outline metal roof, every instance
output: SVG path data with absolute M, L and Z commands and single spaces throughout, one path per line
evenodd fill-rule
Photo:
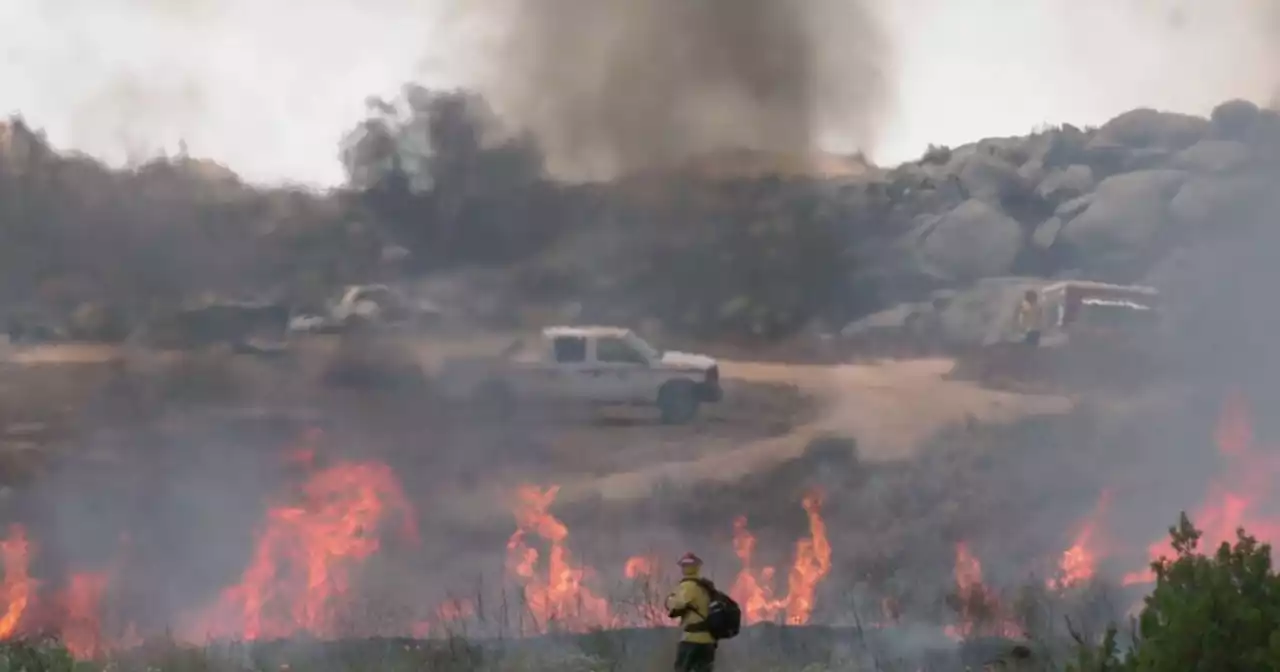
M 631 333 L 631 329 L 613 326 L 556 326 L 543 328 L 543 335 L 548 338 L 553 338 L 565 336 L 588 337 L 624 337 Z
M 1055 283 L 1042 287 L 1041 291 L 1045 292 L 1061 290 L 1070 287 L 1076 287 L 1084 289 L 1090 289 L 1122 291 L 1153 295 L 1158 294 L 1158 290 L 1153 287 L 1141 285 L 1120 285 L 1095 281 L 1077 280 L 1069 280 Z

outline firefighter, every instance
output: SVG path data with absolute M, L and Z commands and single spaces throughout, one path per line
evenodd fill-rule
M 681 580 L 665 600 L 670 618 L 678 618 L 683 632 L 682 639 L 678 646 L 674 669 L 678 672 L 712 672 L 717 648 L 716 640 L 706 629 L 704 622 L 710 607 L 711 597 L 707 589 L 700 583 L 703 560 L 692 553 L 685 553 L 678 562 L 682 575 Z
M 1038 294 L 1035 290 L 1029 289 L 1025 293 L 1018 307 L 1016 319 L 1018 329 L 1022 336 L 1022 342 L 1031 347 L 1038 347 L 1041 337 L 1043 321 L 1043 308 L 1038 299 Z

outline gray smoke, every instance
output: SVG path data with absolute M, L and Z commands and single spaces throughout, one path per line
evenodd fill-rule
M 741 148 L 800 154 L 812 149 L 819 133 L 834 133 L 866 149 L 884 112 L 888 96 L 886 72 L 889 51 L 879 24 L 864 0 L 545 0 L 471 0 L 457 12 L 500 27 L 492 49 L 478 50 L 483 88 L 500 112 L 534 131 L 549 153 L 553 169 L 594 176 L 668 164 L 709 151 Z
M 1262 26 L 1265 31 L 1268 61 L 1276 70 L 1274 77 L 1273 91 L 1269 107 L 1273 109 L 1280 109 L 1280 3 L 1272 2 L 1264 5 L 1265 9 Z
M 1225 0 L 1219 3 L 1203 3 L 1190 0 L 1144 0 L 1136 5 L 1137 17 L 1162 24 L 1165 32 L 1162 49 L 1208 54 L 1225 53 L 1236 68 L 1215 75 L 1233 83 L 1238 90 L 1232 93 L 1266 103 L 1266 94 L 1259 95 L 1259 91 L 1270 91 L 1270 108 L 1280 106 L 1280 4 L 1272 0 Z M 1212 62 L 1215 56 L 1204 56 L 1204 62 Z

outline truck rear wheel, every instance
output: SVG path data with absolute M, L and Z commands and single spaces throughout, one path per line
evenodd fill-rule
M 666 383 L 660 388 L 657 401 L 663 424 L 676 425 L 687 423 L 696 417 L 699 405 L 694 383 L 682 380 Z

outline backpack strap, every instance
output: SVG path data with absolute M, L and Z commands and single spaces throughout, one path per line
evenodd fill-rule
M 716 590 L 713 582 L 708 579 L 701 577 L 688 577 L 681 580 L 681 584 L 688 582 L 696 583 L 707 592 L 709 596 L 714 594 Z
M 708 599 L 713 598 L 714 594 L 714 584 L 710 581 L 704 578 L 695 578 L 689 577 L 681 580 L 680 584 L 691 582 L 696 584 L 708 594 Z M 692 603 L 687 607 L 703 619 L 703 621 L 685 628 L 685 632 L 694 632 L 705 631 L 708 627 L 706 623 L 708 615 L 700 613 Z

